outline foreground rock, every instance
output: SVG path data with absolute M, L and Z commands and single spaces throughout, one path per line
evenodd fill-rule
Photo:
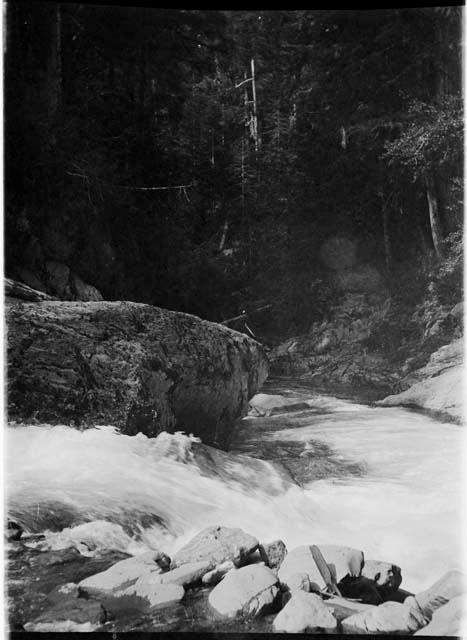
M 212 565 L 209 561 L 188 563 L 158 576 L 158 581 L 162 584 L 172 584 L 187 587 L 199 582 L 202 578 L 210 569 Z
M 287 550 L 286 546 L 282 540 L 277 540 L 270 543 L 264 543 L 259 546 L 259 551 L 261 558 L 265 565 L 271 568 L 279 568 L 287 554 Z
M 263 565 L 256 564 L 243 567 L 239 569 L 234 569 L 227 573 L 223 580 L 212 590 L 209 596 L 209 602 L 218 614 L 231 618 L 240 615 L 245 616 L 256 616 L 268 612 L 271 608 L 279 591 L 277 578 L 273 571 Z
M 160 574 L 162 571 L 161 564 L 164 563 L 167 556 L 158 552 L 150 552 L 141 555 L 123 560 L 115 564 L 105 571 L 91 576 L 81 581 L 78 585 L 81 591 L 91 596 L 103 596 L 113 594 L 120 591 L 133 584 L 141 577 L 147 574 Z
M 108 618 L 108 614 L 102 605 L 98 602 L 79 598 L 74 599 L 68 599 L 47 610 L 32 621 L 24 625 L 26 631 L 41 632 L 88 632 L 96 630 L 106 622 Z
M 324 589 L 326 584 L 313 557 L 310 546 L 303 545 L 291 550 L 285 558 L 279 569 L 278 576 L 282 584 L 291 590 L 297 588 L 297 574 L 306 574 L 312 586 L 311 590 L 315 590 L 312 585 L 317 585 L 319 589 Z M 337 585 L 345 576 L 352 576 L 357 577 L 361 575 L 364 560 L 363 552 L 352 548 L 335 545 L 319 545 L 319 548 L 335 582 Z
M 446 604 L 455 597 L 463 596 L 467 592 L 466 577 L 460 570 L 451 570 L 442 576 L 440 579 L 427 589 L 415 595 L 415 599 L 423 614 L 429 619 L 431 619 L 436 610 Z
M 429 624 L 415 633 L 414 635 L 419 636 L 417 635 L 444 637 L 449 636 L 465 637 L 465 627 L 464 618 L 466 611 L 464 596 L 457 596 L 435 611 Z
M 442 347 L 432 354 L 428 364 L 414 372 L 405 380 L 405 384 L 410 385 L 407 389 L 397 394 L 391 395 L 383 399 L 380 404 L 386 406 L 414 406 L 436 412 L 442 413 L 458 420 L 462 419 L 464 412 L 463 398 L 464 392 L 463 377 L 464 373 L 463 360 L 463 339 L 458 339 L 449 344 Z
M 387 602 L 371 608 L 353 615 L 345 619 L 342 624 L 344 632 L 349 633 L 412 633 L 416 631 L 427 624 L 428 620 L 419 609 L 419 608 L 408 603 Z
M 245 562 L 249 555 L 257 549 L 259 543 L 257 539 L 237 528 L 220 527 L 208 527 L 199 533 L 174 555 L 171 562 L 171 570 L 186 564 L 196 562 L 207 562 L 211 569 L 226 561 L 232 561 L 235 566 L 239 567 Z
M 8 332 L 8 411 L 11 420 L 35 419 L 47 423 L 112 424 L 129 434 L 140 432 L 153 437 L 162 431 L 183 430 L 201 437 L 203 442 L 226 447 L 234 421 L 246 413 L 249 401 L 267 376 L 267 359 L 260 345 L 246 336 L 220 325 L 201 320 L 195 316 L 165 310 L 148 305 L 126 302 L 70 302 L 46 301 L 34 303 L 18 303 L 7 307 L 6 319 Z
M 203 575 L 202 580 L 203 585 L 208 586 L 214 586 L 219 583 L 222 579 L 230 570 L 235 568 L 235 566 L 231 560 L 228 560 L 216 566 L 216 567 Z
M 305 410 L 310 408 L 306 402 L 302 402 L 295 398 L 290 398 L 280 395 L 274 395 L 259 393 L 252 398 L 249 403 L 249 416 L 256 417 L 270 416 L 271 415 L 277 413 L 300 410 Z
M 176 584 L 161 584 L 158 576 L 153 573 L 149 573 L 141 576 L 135 583 L 115 593 L 113 599 L 110 603 L 106 603 L 111 610 L 114 605 L 119 610 L 121 600 L 127 600 L 130 598 L 143 601 L 139 606 L 140 610 L 145 611 L 177 603 L 182 600 L 185 592 L 183 586 Z M 137 603 L 135 608 L 139 607 Z
M 298 591 L 293 594 L 291 598 L 275 619 L 273 625 L 275 631 L 287 633 L 336 633 L 337 627 L 337 620 L 332 614 L 329 608 L 325 606 L 322 600 L 318 595 L 302 591 Z

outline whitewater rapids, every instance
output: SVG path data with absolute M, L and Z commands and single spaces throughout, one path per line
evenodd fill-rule
M 156 438 L 123 435 L 109 426 L 80 431 L 66 426 L 39 426 L 11 425 L 7 431 L 7 512 L 31 532 L 45 532 L 48 547 L 59 548 L 85 541 L 88 548 L 116 548 L 133 554 L 156 547 L 170 555 L 209 524 L 239 527 L 263 541 L 281 538 L 290 549 L 299 544 L 341 544 L 363 549 L 366 558 L 392 562 L 402 567 L 403 588 L 414 592 L 426 588 L 450 568 L 462 568 L 462 497 L 463 427 L 442 423 L 424 415 L 398 408 L 376 408 L 324 396 L 292 392 L 308 404 L 311 410 L 243 421 L 231 453 L 217 451 L 188 436 L 163 434 Z M 306 466 L 315 446 L 326 445 L 334 462 L 361 464 L 362 473 L 336 474 L 298 486 L 279 460 L 258 460 L 253 454 L 266 444 L 273 447 L 293 442 L 301 465 Z

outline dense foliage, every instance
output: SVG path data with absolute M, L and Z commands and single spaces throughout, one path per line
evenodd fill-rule
M 275 307 L 257 322 L 271 333 L 294 333 L 323 315 L 339 294 L 320 253 L 324 243 L 336 235 L 355 240 L 360 263 L 372 264 L 382 276 L 385 288 L 415 293 L 421 300 L 426 281 L 458 274 L 450 290 L 459 292 L 459 232 L 462 215 L 461 21 L 459 8 L 366 11 L 191 11 L 71 4 L 14 2 L 7 5 L 5 105 L 6 271 L 14 276 L 31 270 L 46 282 L 46 260 L 64 262 L 82 278 L 98 287 L 106 298 L 143 301 L 219 320 L 270 302 Z M 422 265 L 423 279 L 408 277 Z

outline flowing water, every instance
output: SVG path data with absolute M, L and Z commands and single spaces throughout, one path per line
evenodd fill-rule
M 229 453 L 220 452 L 184 435 L 161 434 L 158 438 L 123 435 L 110 426 L 81 431 L 64 426 L 10 426 L 7 437 L 7 474 L 8 512 L 31 532 L 46 532 L 47 546 L 57 549 L 85 542 L 88 548 L 111 548 L 135 554 L 148 548 L 159 548 L 170 555 L 204 527 L 211 525 L 237 526 L 265 541 L 282 538 L 290 550 L 295 545 L 334 543 L 362 548 L 367 558 L 390 561 L 402 567 L 403 587 L 411 592 L 426 588 L 450 568 L 459 567 L 461 555 L 463 427 L 438 421 L 426 415 L 399 408 L 374 407 L 283 385 L 273 390 L 306 403 L 309 408 L 260 418 L 248 418 L 241 421 Z

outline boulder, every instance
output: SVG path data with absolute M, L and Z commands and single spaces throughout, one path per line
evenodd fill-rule
M 447 603 L 435 611 L 431 620 L 428 625 L 416 632 L 414 635 L 418 635 L 444 637 L 448 636 L 465 637 L 465 615 L 466 613 L 465 600 L 463 596 L 456 596 Z
M 342 625 L 344 633 L 390 633 L 397 634 L 402 633 L 407 634 L 412 633 L 427 624 L 428 620 L 417 607 L 410 606 L 410 603 L 387 602 L 355 614 L 343 620 Z
M 405 382 L 409 387 L 400 393 L 388 396 L 377 404 L 385 406 L 415 406 L 432 411 L 445 414 L 459 421 L 463 418 L 464 406 L 463 402 L 464 392 L 463 339 L 458 339 L 442 347 L 432 354 L 428 363 L 423 367 L 411 373 L 409 378 Z
M 362 571 L 362 576 L 371 580 L 374 581 L 378 588 L 385 590 L 397 590 L 402 582 L 401 569 L 396 565 L 385 562 L 366 559 Z
M 93 575 L 81 581 L 78 586 L 82 592 L 92 596 L 99 596 L 111 594 L 120 591 L 133 584 L 142 576 L 148 574 L 160 574 L 162 570 L 158 562 L 167 556 L 158 552 L 150 552 L 118 562 L 105 571 Z
M 173 556 L 171 563 L 171 570 L 186 564 L 196 562 L 208 562 L 212 568 L 230 559 L 236 567 L 243 565 L 249 555 L 257 549 L 258 545 L 257 539 L 238 528 L 218 527 L 207 527 L 199 533 L 177 552 Z
M 158 576 L 158 581 L 162 584 L 173 584 L 185 587 L 192 585 L 200 581 L 205 574 L 210 570 L 212 564 L 208 561 L 202 561 L 200 562 L 188 563 L 162 574 Z
M 64 528 L 60 531 L 48 533 L 46 544 L 53 550 L 75 547 L 82 554 L 90 557 L 103 551 L 118 550 L 123 552 L 128 546 L 130 539 L 123 531 L 121 525 L 104 520 L 95 520 L 74 526 Z M 167 559 L 167 567 L 170 563 L 170 559 Z
M 142 576 L 133 584 L 121 590 L 115 592 L 112 602 L 121 606 L 119 600 L 126 599 L 137 599 L 142 601 L 141 605 L 136 607 L 144 611 L 163 606 L 175 604 L 182 600 L 184 593 L 184 588 L 179 584 L 161 584 L 158 576 L 152 573 L 149 573 Z M 112 609 L 110 601 L 107 606 Z
M 287 412 L 297 410 L 305 410 L 311 408 L 308 404 L 296 398 L 291 398 L 280 395 L 273 395 L 260 393 L 255 395 L 249 402 L 249 416 L 256 417 L 260 417 L 269 416 L 275 413 Z
M 204 574 L 202 581 L 203 585 L 208 586 L 214 586 L 219 583 L 222 579 L 231 569 L 235 568 L 235 566 L 231 560 L 228 560 L 218 565 L 210 571 Z
M 274 630 L 277 632 L 290 633 L 337 633 L 337 620 L 332 614 L 330 609 L 324 605 L 323 601 L 318 595 L 302 591 L 298 591 L 293 594 L 291 598 L 285 606 L 276 617 L 273 623 Z
M 38 617 L 24 625 L 25 630 L 31 632 L 88 632 L 96 630 L 106 622 L 108 618 L 107 612 L 100 603 L 93 600 L 89 600 L 81 598 L 67 599 L 57 604 L 39 615 Z
M 272 542 L 259 545 L 259 551 L 261 558 L 265 565 L 271 568 L 279 568 L 287 554 L 287 550 L 286 546 L 282 540 L 277 540 Z
M 462 300 L 461 302 L 457 303 L 450 311 L 450 315 L 452 316 L 461 322 L 462 322 L 464 315 L 464 304 Z
M 374 605 L 365 604 L 358 600 L 347 599 L 339 596 L 333 596 L 323 601 L 324 605 L 330 609 L 334 616 L 339 622 L 358 612 L 366 611 L 374 609 Z
M 270 610 L 279 591 L 277 578 L 273 571 L 261 564 L 256 564 L 229 571 L 223 579 L 211 592 L 208 599 L 210 604 L 220 615 L 232 618 L 238 615 L 257 616 Z
M 298 591 L 300 590 L 306 592 L 314 591 L 316 589 L 312 589 L 309 577 L 307 573 L 296 573 L 288 576 L 287 581 L 287 587 L 290 592 Z M 319 593 L 319 587 L 317 587 L 317 590 Z
M 145 304 L 126 302 L 75 302 L 47 301 L 38 303 L 19 303 L 7 306 L 6 320 L 8 332 L 8 411 L 11 420 L 26 421 L 33 418 L 40 422 L 52 424 L 74 423 L 85 426 L 112 424 L 131 435 L 141 432 L 153 437 L 162 431 L 183 430 L 198 436 L 206 443 L 226 448 L 234 422 L 246 412 L 249 400 L 267 376 L 267 359 L 259 343 L 226 327 L 186 314 L 164 310 Z
M 335 582 L 338 583 L 346 576 L 360 576 L 364 562 L 363 552 L 352 548 L 335 545 L 319 545 L 320 550 Z M 288 583 L 295 574 L 307 573 L 310 582 L 317 584 L 321 590 L 326 586 L 323 578 L 314 560 L 309 546 L 304 546 L 297 547 L 288 553 L 279 569 L 278 575 L 280 582 L 288 588 Z
M 460 570 L 451 570 L 444 575 L 436 582 L 426 590 L 415 595 L 415 599 L 424 615 L 429 619 L 431 619 L 435 611 L 447 603 L 452 599 L 466 593 L 466 577 Z

